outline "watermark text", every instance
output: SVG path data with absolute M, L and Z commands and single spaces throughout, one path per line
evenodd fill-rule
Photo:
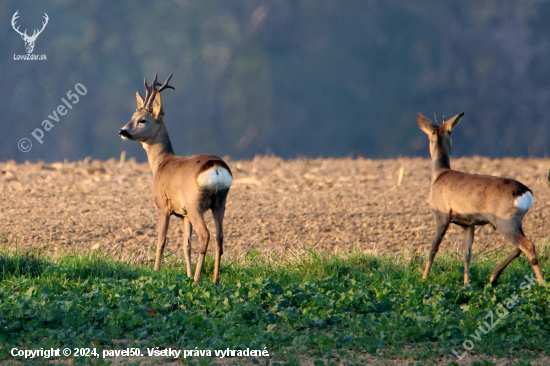
M 62 103 L 52 111 L 52 114 L 48 115 L 48 118 L 42 121 L 41 126 L 32 131 L 31 134 L 41 145 L 45 136 L 45 132 L 49 131 L 55 127 L 54 122 L 59 124 L 61 117 L 66 115 L 70 109 L 73 109 L 73 105 L 77 104 L 80 99 L 79 95 L 83 96 L 87 94 L 87 88 L 81 83 L 77 83 L 74 87 L 76 93 L 71 90 L 67 91 L 66 97 L 61 98 Z M 18 143 L 19 150 L 23 152 L 27 152 L 31 150 L 32 146 L 31 140 L 27 138 L 22 138 Z

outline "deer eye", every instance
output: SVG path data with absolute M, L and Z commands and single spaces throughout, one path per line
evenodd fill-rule
M 138 123 L 146 123 L 146 120 L 142 119 L 140 119 L 139 121 L 138 119 Z

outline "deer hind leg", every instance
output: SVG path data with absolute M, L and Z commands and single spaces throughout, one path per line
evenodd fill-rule
M 526 238 L 521 227 L 521 220 L 519 225 L 515 226 L 509 221 L 500 226 L 504 228 L 501 233 L 504 237 L 510 240 L 516 247 L 505 260 L 505 261 L 496 268 L 491 276 L 491 283 L 495 283 L 502 272 L 511 261 L 523 252 L 529 260 L 532 266 L 539 285 L 545 284 L 539 264 L 535 248 L 535 245 Z M 509 228 L 509 230 L 505 229 Z
M 212 212 L 215 224 L 216 230 L 216 253 L 215 262 L 213 283 L 217 285 L 219 282 L 219 273 L 221 258 L 223 254 L 223 241 L 224 237 L 223 230 L 223 223 L 225 207 L 220 207 L 222 208 L 213 209 Z
M 199 251 L 199 255 L 195 271 L 194 280 L 195 284 L 199 282 L 202 269 L 206 253 L 207 252 L 210 235 L 206 226 L 202 212 L 199 211 L 192 213 L 188 211 L 188 216 L 191 223 L 195 228 L 198 233 L 199 241 L 201 246 Z
M 464 229 L 463 257 L 464 261 L 464 285 L 468 285 L 470 281 L 470 267 L 471 253 L 474 235 L 475 230 L 475 226 L 465 226 Z
M 423 275 L 422 279 L 426 279 L 429 276 L 433 262 L 439 248 L 441 242 L 448 228 L 449 224 L 449 217 L 445 215 L 436 215 L 436 230 L 429 253 L 428 253 L 426 266 Z
M 187 277 L 192 277 L 191 258 L 191 243 L 190 243 L 192 235 L 192 226 L 190 220 L 188 216 L 183 216 L 183 227 L 184 225 L 183 231 L 184 235 L 183 250 L 184 256 L 186 261 Z
M 537 254 L 536 255 L 535 245 L 526 238 L 523 234 L 519 239 L 519 249 L 525 253 L 529 260 L 532 266 L 539 285 L 543 285 L 545 281 L 544 280 L 538 261 Z
M 158 237 L 156 254 L 156 258 L 154 270 L 156 271 L 160 270 L 161 265 L 165 246 L 166 242 L 166 235 L 169 225 L 170 215 L 164 212 L 160 211 L 158 213 Z
M 495 268 L 490 277 L 490 282 L 492 286 L 496 286 L 498 282 L 498 278 L 499 278 L 503 271 L 513 260 L 521 255 L 521 250 L 517 247 L 513 249 L 505 260 Z

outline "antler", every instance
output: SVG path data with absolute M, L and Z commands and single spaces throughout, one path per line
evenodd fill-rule
M 41 30 L 40 31 L 34 30 L 33 35 L 29 37 L 26 33 L 26 28 L 24 32 L 20 32 L 19 30 L 19 26 L 18 25 L 16 29 L 16 19 L 19 18 L 18 13 L 18 11 L 16 11 L 12 18 L 11 24 L 14 30 L 26 39 L 33 40 L 35 40 L 38 36 L 44 29 L 46 26 L 48 22 L 49 18 L 45 12 L 45 14 L 44 19 L 45 17 L 45 22 L 42 22 L 43 26 Z
M 147 85 L 146 79 L 144 79 L 144 85 L 146 92 L 145 97 L 143 103 L 143 109 L 152 110 L 152 104 L 157 94 L 158 94 L 164 90 L 169 88 L 175 90 L 176 89 L 168 84 L 173 74 L 171 73 L 170 75 L 162 85 L 157 82 L 157 74 L 155 73 L 154 79 L 150 86 Z M 160 86 L 160 88 L 156 89 L 157 86 Z
M 26 29 L 23 33 L 19 31 L 19 27 L 18 25 L 16 29 L 15 23 L 16 25 L 16 19 L 19 18 L 18 13 L 18 11 L 16 11 L 12 18 L 11 24 L 14 30 L 22 36 L 28 37 L 26 33 Z
M 43 26 L 41 30 L 37 32 L 37 30 L 34 30 L 33 35 L 29 38 L 37 38 L 39 34 L 43 31 L 46 26 L 48 22 L 49 18 L 45 12 L 45 16 L 42 16 L 45 18 L 45 22 L 42 22 Z

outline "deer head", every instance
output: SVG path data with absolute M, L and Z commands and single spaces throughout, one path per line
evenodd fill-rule
M 417 117 L 417 122 L 420 129 L 428 135 L 430 143 L 430 154 L 433 159 L 443 156 L 450 156 L 452 146 L 451 137 L 451 133 L 465 114 L 461 113 L 446 121 L 444 116 L 442 125 L 438 125 L 437 117 L 434 116 L 437 125 L 435 125 L 428 119 L 418 112 Z
M 23 33 L 19 31 L 19 25 L 16 29 L 16 20 L 19 16 L 18 15 L 18 10 L 17 12 L 13 15 L 11 23 L 14 30 L 19 34 L 20 34 L 25 43 L 25 47 L 28 54 L 32 53 L 34 48 L 35 42 L 38 36 L 44 29 L 47 24 L 49 19 L 46 13 L 44 17 L 46 22 L 41 23 L 44 25 L 40 31 L 34 30 L 33 35 L 29 37 L 26 33 L 26 29 Z
M 176 89 L 168 84 L 172 76 L 172 73 L 161 86 L 157 81 L 157 74 L 155 74 L 154 79 L 150 86 L 147 85 L 146 79 L 144 79 L 144 85 L 146 93 L 144 100 L 138 92 L 136 92 L 137 108 L 132 117 L 130 122 L 128 123 L 120 130 L 119 135 L 124 139 L 144 142 L 156 137 L 163 123 L 163 117 L 164 115 L 160 93 L 167 88 Z M 161 88 L 156 89 L 157 85 Z

